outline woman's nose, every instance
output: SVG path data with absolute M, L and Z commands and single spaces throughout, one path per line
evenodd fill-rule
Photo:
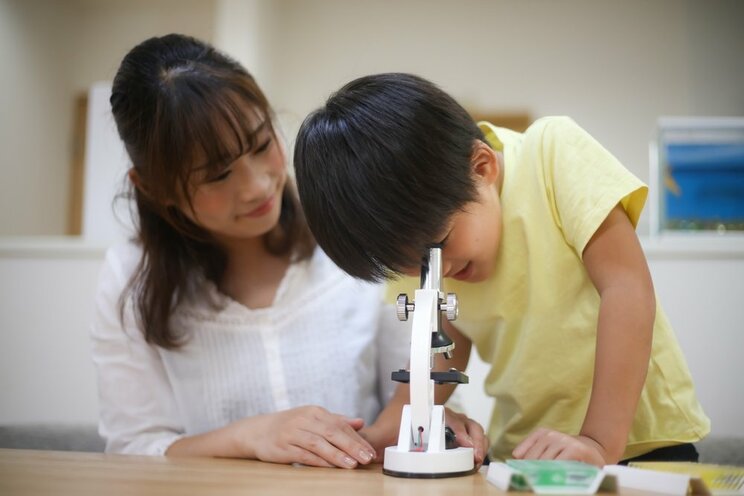
M 248 160 L 245 156 L 237 165 L 239 182 L 238 189 L 240 199 L 247 202 L 264 199 L 270 193 L 272 180 L 270 175 L 266 169 L 259 164 Z

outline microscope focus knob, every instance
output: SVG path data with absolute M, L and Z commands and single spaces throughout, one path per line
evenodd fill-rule
M 457 295 L 454 293 L 447 293 L 447 297 L 445 307 L 446 316 L 449 321 L 456 320 L 459 314 L 459 311 Z
M 409 311 L 414 311 L 414 303 L 409 303 L 407 294 L 399 294 L 397 298 L 397 303 L 396 308 L 397 316 L 400 321 L 407 321 Z

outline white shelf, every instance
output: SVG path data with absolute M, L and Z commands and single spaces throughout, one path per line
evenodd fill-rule
M 108 246 L 103 244 L 84 240 L 81 236 L 28 236 L 26 237 L 0 237 L 0 258 L 10 259 L 15 258 L 76 259 L 95 259 L 103 257 Z
M 744 259 L 744 233 L 728 233 L 720 235 L 708 232 L 666 232 L 662 234 L 640 237 L 641 244 L 648 258 L 678 258 L 701 259 Z

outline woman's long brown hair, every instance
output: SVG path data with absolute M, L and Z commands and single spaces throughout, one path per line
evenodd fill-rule
M 206 160 L 207 174 L 216 172 L 256 145 L 256 123 L 265 122 L 274 134 L 272 109 L 254 79 L 240 64 L 203 42 L 187 36 L 174 34 L 146 40 L 132 49 L 124 58 L 114 79 L 110 103 L 119 134 L 131 159 L 136 183 L 129 193 L 136 206 L 137 238 L 143 249 L 142 258 L 119 302 L 121 319 L 130 296 L 137 321 L 143 330 L 147 342 L 169 349 L 177 348 L 186 336 L 170 326 L 170 317 L 189 292 L 198 274 L 218 284 L 226 267 L 226 255 L 208 232 L 189 220 L 178 207 L 184 199 L 190 204 L 191 175 L 197 160 Z M 278 255 L 291 253 L 294 261 L 311 256 L 315 244 L 305 222 L 293 184 L 288 180 L 282 196 L 280 222 L 263 239 L 270 253 Z M 252 116 L 246 115 L 246 108 L 253 112 Z

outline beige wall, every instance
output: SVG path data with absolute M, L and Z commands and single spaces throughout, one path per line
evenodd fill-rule
M 12 234 L 61 233 L 65 228 L 70 148 L 69 143 L 73 104 L 70 87 L 70 77 L 64 61 L 68 12 L 53 0 L 41 0 L 29 2 L 2 0 L 0 4 L 0 59 L 2 63 L 0 82 L 0 180 L 0 235 Z
M 245 63 L 256 75 L 278 111 L 290 143 L 302 118 L 332 91 L 353 77 L 373 72 L 394 71 L 415 72 L 440 84 L 473 111 L 528 111 L 532 115 L 569 114 L 590 131 L 642 179 L 648 180 L 647 144 L 659 115 L 744 115 L 744 35 L 738 23 L 744 16 L 744 2 L 733 0 L 659 0 L 655 1 L 531 0 L 407 0 L 403 1 L 291 0 L 0 0 L 0 55 L 6 62 L 0 90 L 3 115 L 0 127 L 0 169 L 6 178 L 0 186 L 0 235 L 57 234 L 64 232 L 68 185 L 73 97 L 95 81 L 111 79 L 122 56 L 132 45 L 150 35 L 181 31 L 212 41 Z
M 176 31 L 188 33 L 209 40 L 213 37 L 214 0 L 0 0 L 0 58 L 3 62 L 0 80 L 0 172 L 3 178 L 0 182 L 0 236 L 15 235 L 63 234 L 66 228 L 72 139 L 73 105 L 76 96 L 86 91 L 93 82 L 112 79 L 119 62 L 128 49 L 149 36 Z
M 468 1 L 426 0 L 349 2 L 345 0 L 310 1 L 282 0 L 269 43 L 274 59 L 270 91 L 274 104 L 289 114 L 290 137 L 306 113 L 320 104 L 327 95 L 349 79 L 371 72 L 394 71 L 414 72 L 435 81 L 471 110 L 494 111 L 527 110 L 535 117 L 554 114 L 569 114 L 585 127 L 642 179 L 648 180 L 648 143 L 659 115 L 744 115 L 744 32 L 739 25 L 744 16 L 744 2 L 730 1 L 703 2 L 674 0 L 652 1 L 532 0 L 472 0 Z M 641 232 L 647 230 L 644 218 Z

